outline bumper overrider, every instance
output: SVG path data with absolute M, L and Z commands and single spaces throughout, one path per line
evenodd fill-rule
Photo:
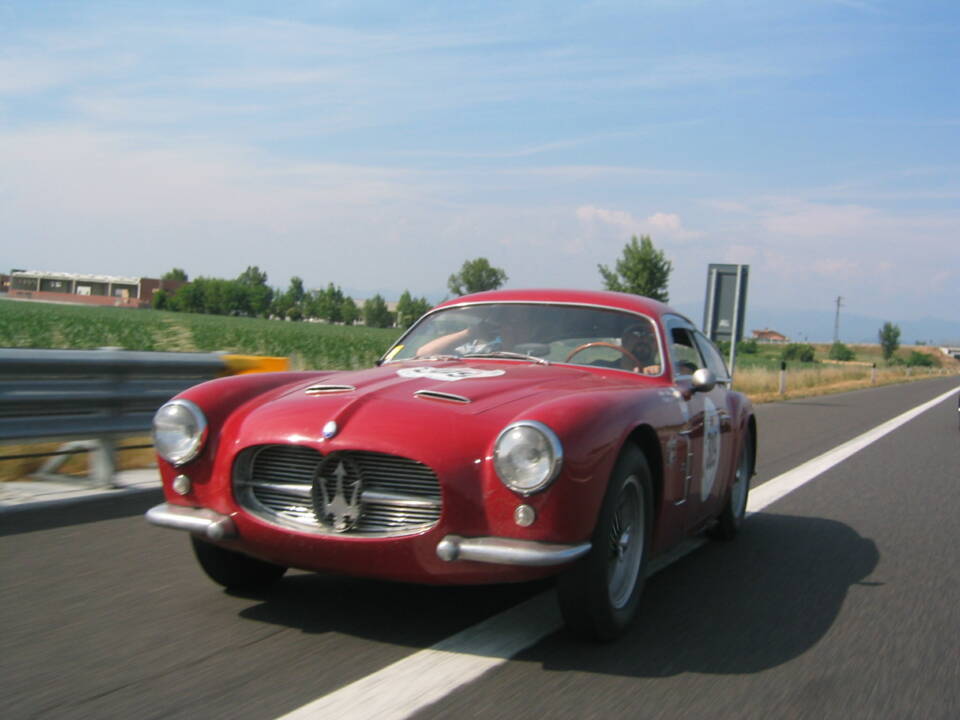
M 592 545 L 588 542 L 571 545 L 495 537 L 481 537 L 467 538 L 450 534 L 442 538 L 437 545 L 436 554 L 442 560 L 448 562 L 468 561 L 493 564 L 529 567 L 550 567 L 570 563 L 586 554 Z M 182 506 L 164 503 L 151 508 L 146 514 L 146 519 L 152 524 L 163 527 L 187 531 L 215 542 L 237 538 L 237 528 L 231 517 L 208 509 Z

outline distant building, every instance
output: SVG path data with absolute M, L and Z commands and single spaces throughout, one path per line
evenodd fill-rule
M 155 293 L 161 289 L 171 292 L 182 286 L 182 282 L 136 277 L 125 277 L 105 275 L 91 275 L 27 270 L 15 271 L 10 274 L 8 282 L 4 281 L 4 286 L 9 297 L 22 299 L 121 307 L 150 307 Z
M 755 340 L 762 343 L 787 343 L 790 339 L 780 333 L 773 330 L 765 329 L 763 330 L 753 330 L 752 332 L 754 341 Z

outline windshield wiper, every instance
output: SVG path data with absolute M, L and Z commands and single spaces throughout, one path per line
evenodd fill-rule
M 517 352 L 500 350 L 502 351 L 494 351 L 478 353 L 467 353 L 462 356 L 466 358 L 485 357 L 499 357 L 530 360 L 538 364 L 549 365 L 550 363 L 547 359 L 529 354 Z

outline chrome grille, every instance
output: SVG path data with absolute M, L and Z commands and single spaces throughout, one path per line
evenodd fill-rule
M 240 455 L 234 469 L 235 493 L 241 505 L 256 515 L 276 524 L 321 534 L 374 536 L 411 534 L 433 526 L 439 519 L 442 505 L 439 483 L 433 471 L 424 464 L 407 458 L 365 451 L 346 451 L 325 456 L 311 448 L 293 445 L 272 445 L 251 448 Z M 336 494 L 336 481 L 331 470 L 340 460 L 350 471 L 344 473 L 344 490 L 347 497 L 356 480 L 355 474 L 358 469 L 361 486 L 359 516 L 353 527 L 344 533 L 337 532 L 319 516 L 323 496 L 332 497 Z M 314 484 L 321 463 L 325 469 L 323 473 L 324 491 Z

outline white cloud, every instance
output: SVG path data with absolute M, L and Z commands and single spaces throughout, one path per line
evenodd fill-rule
M 856 205 L 837 205 L 799 201 L 787 201 L 770 210 L 764 219 L 764 227 L 772 233 L 808 238 L 841 237 L 860 234 L 868 227 L 875 223 L 878 213 L 875 209 Z
M 576 213 L 578 219 L 583 223 L 601 227 L 606 226 L 613 232 L 622 236 L 625 242 L 633 235 L 650 235 L 655 244 L 665 241 L 684 241 L 699 237 L 703 234 L 685 229 L 680 217 L 677 213 L 656 212 L 643 219 L 636 218 L 633 214 L 627 211 L 602 208 L 588 205 L 577 208 Z
M 59 63 L 39 58 L 19 58 L 15 59 L 0 59 L 0 94 L 18 94 L 43 90 L 63 83 L 73 75 L 69 68 Z

